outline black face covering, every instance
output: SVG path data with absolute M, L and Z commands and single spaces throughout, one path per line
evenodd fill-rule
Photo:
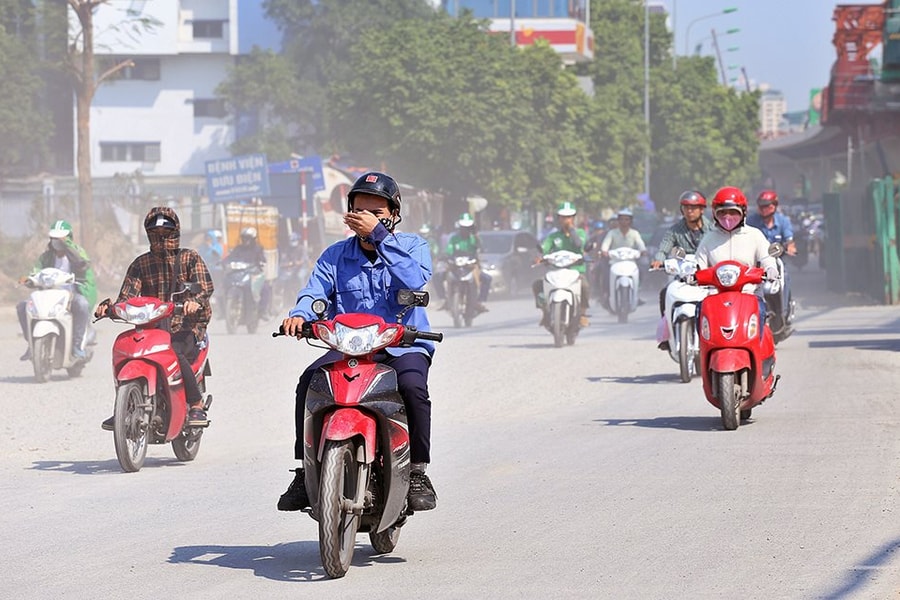
M 147 231 L 148 239 L 150 243 L 150 253 L 161 256 L 178 250 L 180 238 L 178 230 L 157 229 Z
M 379 220 L 385 227 L 389 232 L 393 232 L 396 225 L 396 223 L 391 216 L 390 218 L 380 218 Z

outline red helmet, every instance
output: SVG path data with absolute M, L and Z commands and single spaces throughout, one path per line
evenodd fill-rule
M 739 188 L 731 186 L 727 186 L 719 189 L 716 193 L 712 201 L 712 207 L 714 213 L 722 209 L 739 209 L 745 216 L 747 212 L 747 201 L 745 195 Z
M 679 199 L 680 206 L 697 206 L 706 207 L 707 203 L 706 199 L 700 191 L 693 190 L 689 190 L 682 193 Z
M 773 190 L 767 189 L 762 191 L 761 191 L 757 198 L 757 205 L 762 206 L 767 206 L 773 204 L 777 206 L 779 201 L 777 193 Z

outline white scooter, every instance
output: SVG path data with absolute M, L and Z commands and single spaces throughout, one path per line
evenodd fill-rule
M 793 333 L 792 325 L 795 313 L 795 302 L 791 296 L 790 291 L 785 289 L 785 265 L 781 257 L 784 247 L 780 244 L 773 244 L 770 250 L 770 255 L 775 256 L 779 275 L 777 279 L 765 281 L 763 285 L 764 295 L 768 314 L 767 323 L 772 331 L 775 344 L 781 342 Z
M 667 337 L 662 340 L 668 342 L 668 351 L 671 358 L 679 364 L 681 381 L 686 383 L 699 373 L 699 341 L 697 329 L 697 316 L 700 304 L 709 293 L 709 288 L 697 286 L 694 277 L 698 269 L 695 255 L 681 252 L 665 260 L 664 269 L 670 277 L 670 282 L 666 289 L 664 317 Z
M 553 336 L 555 347 L 562 347 L 564 339 L 571 346 L 574 342 L 581 325 L 582 308 L 581 295 L 582 285 L 580 279 L 581 273 L 572 267 L 585 262 L 582 254 L 564 250 L 558 250 L 542 257 L 541 263 L 548 266 L 543 278 L 543 292 L 538 305 L 545 311 L 544 322 Z
M 34 289 L 26 304 L 26 328 L 36 382 L 42 383 L 47 381 L 53 369 L 65 369 L 70 377 L 78 377 L 91 356 L 91 352 L 87 350 L 85 359 L 76 359 L 72 357 L 73 335 L 73 316 L 71 312 L 71 302 L 74 294 L 73 290 L 75 275 L 55 268 L 46 268 L 28 277 L 25 285 Z
M 642 254 L 639 250 L 628 247 L 615 248 L 608 251 L 610 261 L 609 302 L 609 310 L 618 317 L 618 323 L 626 323 L 629 314 L 635 311 L 639 304 L 639 285 L 640 275 L 637 261 Z

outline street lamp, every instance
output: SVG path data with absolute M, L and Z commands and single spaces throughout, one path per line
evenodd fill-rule
M 695 48 L 695 56 L 700 54 L 702 47 L 702 43 L 713 38 L 713 35 L 709 35 L 699 39 Z M 724 32 L 714 32 L 716 36 L 728 35 L 737 33 L 741 31 L 740 28 L 733 28 L 725 30 Z M 738 49 L 738 47 L 730 47 L 727 51 L 733 51 Z
M 686 29 L 685 40 L 685 55 L 688 55 L 689 41 L 690 37 L 689 36 L 692 25 L 701 20 L 717 17 L 719 16 L 736 12 L 739 9 L 735 7 L 730 7 L 718 12 L 706 15 L 696 18 L 689 23 Z

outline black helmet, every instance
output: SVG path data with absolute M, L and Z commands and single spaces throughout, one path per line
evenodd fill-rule
M 388 202 L 389 209 L 393 212 L 400 210 L 401 201 L 400 188 L 396 181 L 390 176 L 380 172 L 371 171 L 363 174 L 357 179 L 351 188 L 348 193 L 348 210 L 352 210 L 353 200 L 355 194 L 360 193 L 366 193 L 385 198 Z

